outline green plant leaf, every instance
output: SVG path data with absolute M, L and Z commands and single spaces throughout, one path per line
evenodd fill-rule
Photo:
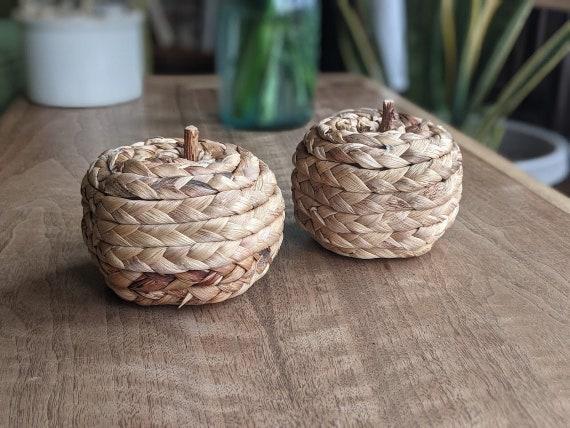
M 494 44 L 494 48 L 490 57 L 481 73 L 476 86 L 473 92 L 473 98 L 469 110 L 473 111 L 480 108 L 485 98 L 495 82 L 499 73 L 504 65 L 531 11 L 534 4 L 534 0 L 523 0 L 518 4 L 504 27 L 502 33 Z
M 275 36 L 275 20 L 271 14 L 271 9 L 267 7 L 260 19 L 252 22 L 248 25 L 242 25 L 240 29 L 240 52 L 236 68 L 236 74 L 233 91 L 234 93 L 233 114 L 237 117 L 241 118 L 253 113 L 257 104 L 255 98 L 251 95 L 259 92 L 260 80 L 264 73 L 271 57 L 271 52 Z
M 456 32 L 454 14 L 454 0 L 441 0 L 441 10 L 440 17 L 443 45 L 445 68 L 445 76 L 446 98 L 449 104 L 451 98 L 452 88 L 456 78 L 455 74 L 457 66 L 457 49 Z
M 508 116 L 544 78 L 570 51 L 570 22 L 567 22 L 539 49 L 530 57 L 502 91 L 498 98 L 496 103 L 487 111 L 482 120 L 477 133 L 478 138 L 482 136 L 501 118 Z
M 343 62 L 345 66 L 348 71 L 357 73 L 361 74 L 365 74 L 365 72 L 360 61 L 359 60 L 354 46 L 347 31 L 342 31 L 347 29 L 341 29 L 338 34 L 338 41 L 340 54 Z
M 273 25 L 272 47 L 268 57 L 264 73 L 264 77 L 261 83 L 259 95 L 259 122 L 264 125 L 270 124 L 275 121 L 278 116 L 278 105 L 277 99 L 279 88 L 279 81 L 281 80 L 280 71 L 280 64 L 283 51 L 286 29 L 285 25 Z
M 441 0 L 407 0 L 407 25 L 408 67 L 410 78 L 410 85 L 405 95 L 424 108 L 433 111 L 438 108 L 434 94 L 444 94 L 444 85 L 442 65 L 441 47 L 437 48 L 436 44 L 441 45 L 441 33 L 432 29 L 439 27 L 439 8 Z
M 485 35 L 492 19 L 500 3 L 500 0 L 486 0 L 481 8 L 481 0 L 471 0 L 471 9 L 468 30 L 461 56 L 454 97 L 453 108 L 453 124 L 460 124 L 464 118 L 466 113 L 466 102 L 470 86 L 473 73 L 477 65 Z
M 367 75 L 383 83 L 383 75 L 379 60 L 362 22 L 361 21 L 358 15 L 350 5 L 348 0 L 338 0 L 337 3 L 352 38 L 358 50 Z
M 425 49 L 429 52 L 428 64 L 426 72 L 429 92 L 429 101 L 433 111 L 439 112 L 447 110 L 445 96 L 446 96 L 444 62 L 443 42 L 441 32 L 429 30 L 429 48 Z M 431 28 L 437 28 L 440 20 L 440 5 L 437 3 L 435 13 L 433 14 Z

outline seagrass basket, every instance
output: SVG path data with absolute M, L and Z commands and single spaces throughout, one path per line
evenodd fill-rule
M 412 257 L 427 253 L 453 222 L 458 212 L 462 189 L 462 158 L 459 148 L 445 129 L 426 120 L 396 112 L 392 101 L 385 101 L 381 110 L 365 108 L 353 110 L 345 110 L 323 120 L 309 130 L 297 148 L 293 159 L 292 190 L 296 222 L 324 247 L 338 254 L 362 259 Z
M 241 294 L 266 273 L 282 242 L 284 217 L 284 202 L 274 175 L 267 165 L 248 150 L 238 146 L 198 138 L 198 129 L 187 126 L 183 139 L 171 138 L 156 138 L 106 151 L 90 167 L 81 184 L 83 212 L 82 227 L 84 239 L 90 252 L 96 260 L 108 286 L 123 299 L 143 305 L 192 305 L 220 302 Z

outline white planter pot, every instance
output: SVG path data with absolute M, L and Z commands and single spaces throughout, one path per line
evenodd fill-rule
M 515 162 L 519 168 L 538 180 L 548 185 L 556 185 L 565 179 L 569 172 L 569 154 L 568 141 L 561 135 L 540 127 L 521 122 L 508 120 L 505 124 L 505 134 L 500 147 L 499 152 L 504 156 Z
M 142 37 L 142 14 L 137 11 L 115 10 L 96 16 L 76 16 L 21 19 L 24 26 L 24 45 L 27 76 L 27 92 L 30 99 L 34 102 L 45 105 L 63 107 L 89 107 L 110 105 L 136 99 L 142 95 L 144 67 Z

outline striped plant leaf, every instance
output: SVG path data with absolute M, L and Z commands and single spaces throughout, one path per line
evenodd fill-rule
M 457 48 L 456 33 L 454 11 L 454 0 L 441 0 L 441 8 L 440 19 L 443 45 L 445 68 L 445 76 L 446 98 L 447 102 L 450 103 L 453 85 L 456 79 L 457 59 Z
M 570 22 L 567 22 L 539 49 L 530 57 L 510 81 L 500 94 L 495 104 L 487 111 L 482 120 L 476 136 L 484 136 L 494 125 L 500 118 L 508 116 L 544 78 L 570 51 Z
M 453 105 L 453 124 L 460 124 L 466 115 L 466 103 L 473 74 L 478 62 L 485 35 L 492 19 L 499 5 L 499 0 L 486 0 L 482 6 L 480 0 L 472 0 L 471 14 L 469 22 L 468 32 L 461 55 L 457 81 L 455 89 Z
M 348 0 L 338 0 L 337 4 L 353 40 L 357 48 L 360 53 L 361 59 L 367 74 L 371 77 L 381 82 L 384 80 L 381 65 L 369 37 L 358 15 L 350 5 Z
M 470 106 L 470 110 L 476 110 L 481 108 L 483 102 L 496 80 L 498 75 L 505 63 L 515 43 L 518 38 L 534 4 L 534 0 L 523 0 L 518 2 L 499 37 L 494 43 L 494 49 L 488 60 L 483 68 L 473 93 L 472 101 Z

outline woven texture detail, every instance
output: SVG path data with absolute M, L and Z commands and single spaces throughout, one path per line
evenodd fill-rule
M 197 139 L 197 130 L 192 152 L 198 156 L 187 160 L 188 142 L 182 139 L 156 138 L 104 152 L 90 167 L 81 184 L 83 212 L 82 229 L 87 247 L 98 264 L 108 286 L 124 299 L 143 305 L 190 305 L 220 302 L 241 294 L 266 273 L 283 240 L 284 202 L 274 176 L 265 163 L 250 152 L 238 146 Z
M 345 110 L 323 120 L 306 133 L 293 156 L 292 190 L 296 222 L 325 248 L 342 255 L 358 258 L 389 258 L 418 256 L 427 253 L 457 217 L 462 191 L 463 172 L 461 152 L 449 133 L 442 127 L 416 117 L 395 113 L 392 102 L 386 101 L 383 110 L 365 109 Z

